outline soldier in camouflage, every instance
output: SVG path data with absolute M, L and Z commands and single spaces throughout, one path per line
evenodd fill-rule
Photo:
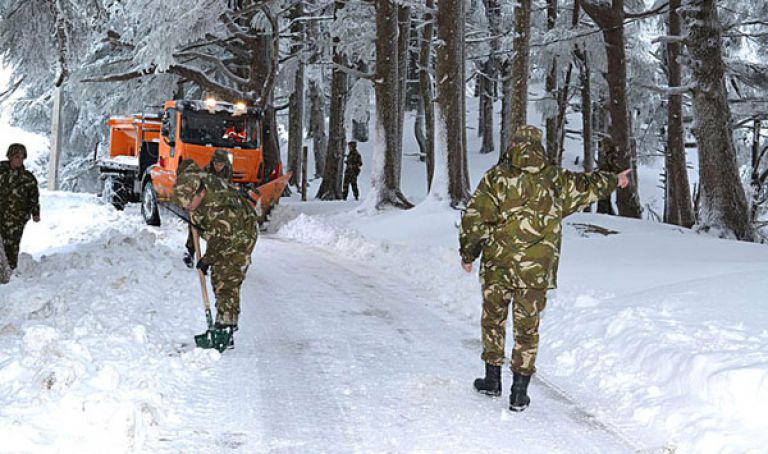
M 501 366 L 503 361 L 509 303 L 513 302 L 513 322 L 515 342 L 511 358 L 513 377 L 510 399 L 510 410 L 523 411 L 531 403 L 526 391 L 531 377 L 534 372 L 539 340 L 539 316 L 546 306 L 546 290 L 555 288 L 561 241 L 561 223 L 563 218 L 609 195 L 617 187 L 626 187 L 629 183 L 629 169 L 617 175 L 610 172 L 574 173 L 547 163 L 541 141 L 541 131 L 531 125 L 518 128 L 504 159 L 485 174 L 471 198 L 462 219 L 460 233 L 460 254 L 464 271 L 472 272 L 472 263 L 481 255 L 480 275 L 483 292 L 482 334 L 483 346 L 482 358 L 486 366 L 486 377 L 475 380 L 474 386 L 479 393 L 495 396 L 501 395 Z
M 203 170 L 209 175 L 217 177 L 228 185 L 232 180 L 233 172 L 230 153 L 223 149 L 216 149 L 208 165 Z M 192 232 L 190 225 L 186 245 L 186 252 L 183 259 L 184 263 L 191 269 L 194 265 L 194 246 Z
M 194 162 L 186 161 L 180 167 L 184 171 L 178 176 L 174 186 L 173 202 L 189 211 L 191 221 L 200 231 L 207 244 L 205 253 L 196 266 L 205 274 L 211 269 L 211 281 L 216 299 L 216 329 L 225 330 L 230 334 L 237 329 L 240 310 L 240 289 L 251 261 L 251 255 L 258 236 L 257 215 L 244 198 L 226 184 L 221 178 L 205 173 Z
M 351 140 L 348 144 L 349 151 L 346 160 L 346 169 L 344 173 L 343 184 L 343 199 L 346 200 L 348 196 L 350 186 L 351 186 L 355 200 L 359 200 L 359 191 L 357 181 L 362 165 L 363 165 L 361 156 L 357 149 L 357 142 Z
M 3 240 L 4 250 L 10 269 L 15 269 L 18 263 L 19 247 L 24 229 L 27 222 L 31 218 L 36 222 L 40 222 L 40 213 L 38 183 L 34 175 L 25 169 L 23 163 L 27 156 L 26 148 L 23 144 L 14 143 L 9 146 L 7 153 L 8 160 L 0 162 L 0 236 Z

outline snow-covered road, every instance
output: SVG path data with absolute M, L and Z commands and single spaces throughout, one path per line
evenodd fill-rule
M 244 286 L 241 328 L 236 337 L 236 346 L 212 366 L 179 381 L 173 408 L 164 408 L 172 414 L 147 443 L 148 452 L 198 452 L 205 447 L 234 449 L 244 452 L 406 452 L 418 451 L 473 452 L 492 450 L 538 452 L 632 452 L 635 447 L 539 380 L 531 384 L 532 407 L 517 415 L 506 411 L 509 378 L 505 370 L 504 396 L 497 400 L 474 394 L 470 383 L 482 369 L 478 332 L 427 305 L 419 290 L 368 265 L 308 246 L 262 236 L 254 253 L 254 264 Z

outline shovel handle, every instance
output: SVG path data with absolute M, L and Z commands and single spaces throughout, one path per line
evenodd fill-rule
M 200 280 L 203 301 L 207 316 L 209 324 L 210 326 L 210 304 L 207 291 L 205 276 L 201 270 L 197 268 L 198 275 Z M 198 262 L 201 258 L 200 244 L 199 239 L 199 235 L 198 230 L 194 227 L 190 225 L 190 228 L 192 232 L 194 246 L 195 250 L 196 262 Z

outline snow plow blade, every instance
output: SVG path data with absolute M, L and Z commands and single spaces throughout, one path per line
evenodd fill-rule
M 248 196 L 249 202 L 254 209 L 261 213 L 264 218 L 278 202 L 290 180 L 292 172 L 287 173 L 272 180 L 265 184 L 260 186 L 254 190 L 248 190 Z

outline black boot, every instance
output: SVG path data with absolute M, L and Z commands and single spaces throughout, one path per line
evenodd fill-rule
M 215 348 L 222 352 L 226 349 L 234 349 L 234 332 L 238 330 L 237 325 L 227 325 L 216 322 L 214 325 L 214 340 Z
M 521 412 L 530 405 L 530 399 L 527 394 L 527 390 L 531 376 L 517 373 L 513 373 L 513 384 L 510 391 L 510 403 L 509 410 L 516 412 Z
M 485 378 L 479 378 L 474 381 L 474 387 L 479 393 L 497 397 L 501 395 L 501 366 L 495 366 L 485 363 Z

